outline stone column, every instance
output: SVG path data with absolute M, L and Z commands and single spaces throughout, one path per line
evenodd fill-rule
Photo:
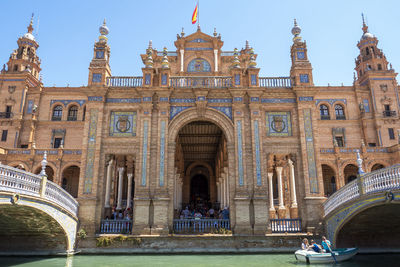
M 278 215 L 279 219 L 281 219 L 285 217 L 285 209 L 283 195 L 283 190 L 282 175 L 283 167 L 276 167 L 276 169 L 278 177 L 278 190 L 279 198 Z
M 220 177 L 221 181 L 221 209 L 223 209 L 225 205 L 225 182 L 223 178 L 223 176 L 221 173 L 221 179 Z
M 122 208 L 122 199 L 123 183 L 123 179 L 124 167 L 119 167 L 118 170 L 119 175 L 118 186 L 118 191 L 117 206 L 116 210 L 121 210 Z
M 216 49 L 214 49 L 214 67 L 216 73 L 218 70 L 218 50 Z
M 268 175 L 269 189 L 269 200 L 270 204 L 269 213 L 269 218 L 271 219 L 275 219 L 275 215 L 276 211 L 274 206 L 273 189 L 273 174 L 272 172 L 268 172 L 267 175 Z
M 291 201 L 290 214 L 292 219 L 297 218 L 298 218 L 298 212 L 297 201 L 295 184 L 295 180 L 294 165 L 292 160 L 290 159 L 288 159 L 288 164 L 290 169 L 290 173 L 291 195 Z
M 183 72 L 184 70 L 184 49 L 180 49 L 180 55 L 181 59 L 180 66 L 180 71 Z
M 228 171 L 226 167 L 224 169 L 225 174 L 226 188 L 226 204 L 229 208 L 230 204 L 230 197 L 229 186 L 229 182 Z
M 219 181 L 216 182 L 217 190 L 217 202 L 221 203 L 221 191 L 220 193 L 221 186 Z
M 128 180 L 127 197 L 127 207 L 125 208 L 129 209 L 127 208 L 132 208 L 131 204 L 132 200 L 132 196 L 131 191 L 132 193 L 132 181 L 133 173 L 128 173 L 127 176 Z
M 107 171 L 106 183 L 105 198 L 105 203 L 104 207 L 106 208 L 110 208 L 110 201 L 111 183 L 112 170 L 112 166 L 114 162 L 114 160 L 112 159 L 108 162 Z

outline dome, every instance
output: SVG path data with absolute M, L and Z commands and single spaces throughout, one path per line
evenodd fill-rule
M 24 34 L 22 37 L 27 39 L 35 41 L 35 39 L 33 35 L 34 34 L 32 34 L 28 32 L 29 33 Z
M 363 40 L 369 38 L 374 38 L 374 35 L 368 32 L 365 32 L 362 36 L 362 38 Z
M 104 35 L 108 35 L 109 31 L 108 26 L 107 28 L 105 18 L 103 24 L 103 25 L 99 27 L 99 30 L 100 34 L 106 36 Z

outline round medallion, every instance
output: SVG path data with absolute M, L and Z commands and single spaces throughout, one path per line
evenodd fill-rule
M 131 124 L 127 116 L 123 116 L 119 117 L 117 122 L 116 124 L 116 128 L 118 131 L 123 133 L 128 131 L 130 129 L 131 125 Z

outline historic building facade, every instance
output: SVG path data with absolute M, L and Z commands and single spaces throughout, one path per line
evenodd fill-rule
M 0 73 L 0 162 L 36 173 L 40 173 L 40 162 L 46 150 L 48 154 L 47 176 L 50 180 L 60 185 L 73 195 L 80 203 L 79 214 L 81 226 L 92 234 L 99 231 L 102 219 L 111 216 L 112 210 L 131 210 L 133 214 L 133 233 L 164 234 L 172 231 L 173 219 L 178 217 L 181 209 L 200 199 L 213 204 L 216 208 L 229 207 L 233 234 L 262 234 L 270 231 L 269 223 L 271 219 L 301 219 L 303 232 L 317 227 L 322 219 L 322 204 L 329 195 L 357 176 L 356 152 L 360 150 L 365 172 L 399 163 L 399 100 L 396 74 L 378 46 L 378 40 L 363 24 L 363 35 L 357 45 L 360 51 L 356 59 L 354 83 L 350 86 L 314 86 L 313 71 L 306 44 L 299 35 L 301 31 L 296 22 L 292 30 L 294 37 L 290 51 L 292 62 L 289 77 L 260 77 L 256 62 L 257 56 L 249 45 L 239 51 L 223 51 L 223 42 L 218 34 L 207 35 L 200 30 L 188 36 L 183 32 L 177 36 L 174 49 L 159 51 L 153 49 L 151 43 L 141 58 L 144 64 L 142 76 L 136 77 L 111 76 L 110 51 L 107 41 L 108 28 L 105 23 L 100 28 L 100 38 L 94 45 L 93 58 L 89 66 L 88 85 L 80 87 L 45 87 L 40 79 L 41 63 L 37 54 L 38 44 L 35 39 L 31 22 L 27 33 L 18 39 L 18 46 Z

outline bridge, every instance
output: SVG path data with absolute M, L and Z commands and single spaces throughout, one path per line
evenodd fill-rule
M 400 164 L 368 173 L 363 173 L 362 168 L 359 167 L 359 177 L 355 180 L 349 183 L 333 194 L 323 205 L 327 236 L 333 243 L 337 247 L 351 247 L 355 246 L 368 249 L 396 249 L 400 248 L 398 241 L 400 237 L 400 199 Z
M 12 167 L 0 164 L 0 237 L 2 241 L 9 240 L 0 245 L 0 251 L 5 254 L 14 253 L 33 253 L 43 251 L 61 252 L 69 254 L 73 253 L 75 248 L 78 220 L 78 203 L 72 196 L 59 186 L 52 182 L 47 180 L 45 169 L 47 162 L 45 154 L 42 164 L 42 170 L 41 174 L 37 175 Z

